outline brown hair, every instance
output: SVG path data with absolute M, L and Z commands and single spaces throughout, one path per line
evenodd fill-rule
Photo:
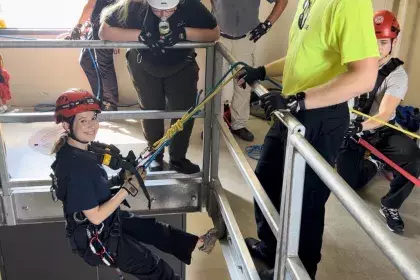
M 67 133 L 65 133 L 56 141 L 52 149 L 51 153 L 52 155 L 57 153 L 66 143 L 68 139 L 69 138 Z

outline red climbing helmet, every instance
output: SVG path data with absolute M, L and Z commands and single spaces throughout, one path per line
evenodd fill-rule
M 76 114 L 88 111 L 95 111 L 99 114 L 101 111 L 100 104 L 98 100 L 94 95 L 89 92 L 85 90 L 79 89 L 69 89 L 61 94 L 58 98 L 56 102 L 55 115 L 55 119 L 57 124 L 62 122 L 66 119 L 70 118 L 76 115 Z
M 393 13 L 387 10 L 381 10 L 374 13 L 374 23 L 375 31 L 377 39 L 395 39 L 398 35 L 400 31 L 400 26 L 396 18 Z

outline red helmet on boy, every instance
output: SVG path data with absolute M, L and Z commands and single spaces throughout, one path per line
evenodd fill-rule
M 92 94 L 86 90 L 78 89 L 69 89 L 61 94 L 58 98 L 56 102 L 55 115 L 55 119 L 57 124 L 62 122 L 66 119 L 68 119 L 76 115 L 76 114 L 88 111 L 94 111 L 100 114 L 101 110 L 98 99 Z
M 396 18 L 393 13 L 387 10 L 381 10 L 374 13 L 374 23 L 375 31 L 377 39 L 395 39 L 398 35 L 400 31 L 400 26 Z

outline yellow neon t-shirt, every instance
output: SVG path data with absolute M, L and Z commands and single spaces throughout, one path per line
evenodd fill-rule
M 347 71 L 346 63 L 360 60 L 371 57 L 379 57 L 379 53 L 373 23 L 373 10 L 371 0 L 300 0 L 296 14 L 289 33 L 289 43 L 283 75 L 283 93 L 287 95 L 297 93 L 326 83 L 341 74 Z

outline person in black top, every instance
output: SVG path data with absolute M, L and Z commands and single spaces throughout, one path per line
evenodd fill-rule
M 191 264 L 191 254 L 197 245 L 202 252 L 210 253 L 216 241 L 216 230 L 212 229 L 204 235 L 200 237 L 193 235 L 159 222 L 152 218 L 140 218 L 126 211 L 120 210 L 120 206 L 129 194 L 136 195 L 146 175 L 141 166 L 138 170 L 138 177 L 125 170 L 121 170 L 119 174 L 109 180 L 106 172 L 98 158 L 99 153 L 94 153 L 92 148 L 99 126 L 97 115 L 100 111 L 99 101 L 89 92 L 77 89 L 72 89 L 62 93 L 57 100 L 55 113 L 56 123 L 62 123 L 66 132 L 55 145 L 52 152 L 56 155 L 56 159 L 52 166 L 54 172 L 52 189 L 57 198 L 63 202 L 63 208 L 66 221 L 66 232 L 73 250 L 90 265 L 95 266 L 103 264 L 118 268 L 122 271 L 133 275 L 140 279 L 158 280 L 163 279 L 180 279 L 166 262 L 154 255 L 142 243 L 153 245 L 162 251 L 173 255 L 184 263 Z M 121 187 L 112 195 L 110 188 L 117 185 Z
M 128 67 L 132 80 L 137 92 L 141 108 L 145 110 L 186 110 L 194 106 L 196 101 L 198 76 L 199 68 L 195 60 L 196 54 L 193 49 L 164 49 L 182 41 L 208 42 L 218 40 L 220 33 L 216 20 L 202 3 L 196 0 L 150 0 L 144 1 L 122 0 L 104 9 L 101 15 L 101 27 L 99 33 L 100 39 L 115 41 L 139 41 L 147 45 L 149 49 L 129 49 L 126 55 Z M 190 162 L 186 156 L 194 121 L 190 120 L 184 126 L 183 130 L 174 137 L 169 149 L 170 159 L 169 165 L 170 169 L 187 174 L 200 172 L 199 166 Z M 151 145 L 164 135 L 164 120 L 143 120 L 142 125 L 146 140 Z M 161 153 L 150 166 L 150 171 L 161 171 L 163 167 L 163 153 Z M 172 120 L 173 124 L 177 120 Z
M 92 90 L 95 95 L 102 100 L 102 109 L 108 111 L 113 111 L 117 110 L 118 94 L 118 84 L 114 64 L 113 49 L 88 49 L 84 48 L 81 52 L 79 62 L 87 77 Z M 88 0 L 85 5 L 76 25 L 72 30 L 70 37 L 73 40 L 81 40 L 81 30 L 84 23 L 90 19 L 91 27 L 87 35 L 87 40 L 99 40 L 98 33 L 100 25 L 99 22 L 100 14 L 105 7 L 110 5 L 116 1 L 114 0 Z

